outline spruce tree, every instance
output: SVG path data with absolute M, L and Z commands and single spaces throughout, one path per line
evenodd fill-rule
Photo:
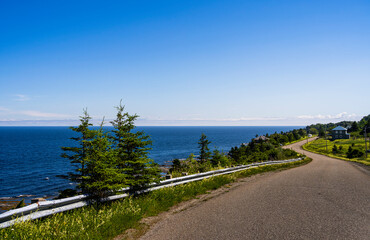
M 83 116 L 80 116 L 80 125 L 76 127 L 70 127 L 70 129 L 79 134 L 77 137 L 70 138 L 75 141 L 76 145 L 72 147 L 62 147 L 62 150 L 66 152 L 61 155 L 61 156 L 70 160 L 71 163 L 76 166 L 75 172 L 70 172 L 67 177 L 69 180 L 77 183 L 77 188 L 83 191 L 84 193 L 85 189 L 85 183 L 83 180 L 86 175 L 86 161 L 88 148 L 90 147 L 89 142 L 93 139 L 95 135 L 95 131 L 88 128 L 92 126 L 90 122 L 91 118 L 88 114 L 86 109 L 83 110 Z
M 207 139 L 207 137 L 203 132 L 200 139 L 198 142 L 199 147 L 200 151 L 199 159 L 202 164 L 210 159 L 211 153 L 208 146 L 211 142 Z
M 353 125 L 352 123 L 350 130 L 349 128 L 350 132 L 356 132 L 360 130 L 360 129 L 357 122 L 355 121 L 354 120 Z
M 131 115 L 124 111 L 124 107 L 121 102 L 117 108 L 116 106 L 117 112 L 116 119 L 111 122 L 114 128 L 112 137 L 114 142 L 114 146 L 117 158 L 117 166 L 126 176 L 125 180 L 132 192 L 146 188 L 150 183 L 159 181 L 160 171 L 157 164 L 154 163 L 148 156 L 148 151 L 152 149 L 149 147 L 152 143 L 147 135 L 142 131 L 134 131 L 135 127 L 134 123 L 138 116 L 139 115 Z
M 85 193 L 98 200 L 102 199 L 119 190 L 127 186 L 125 181 L 127 176 L 117 167 L 117 159 L 115 153 L 112 149 L 112 143 L 111 139 L 108 135 L 108 133 L 103 130 L 103 121 L 98 130 L 94 130 L 96 136 L 91 141 L 87 142 L 88 147 L 86 154 L 86 174 L 82 177 L 83 179 L 85 189 Z
M 336 154 L 337 153 L 339 152 L 338 148 L 336 144 L 334 144 L 332 151 L 332 153 Z

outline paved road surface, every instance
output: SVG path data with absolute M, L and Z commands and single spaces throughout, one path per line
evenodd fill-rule
M 276 173 L 261 175 L 240 185 L 230 191 L 181 212 L 168 216 L 154 225 L 150 229 L 141 239 L 162 239 L 298 239 L 370 239 L 370 177 L 369 172 L 350 163 L 316 154 L 305 152 L 309 157 L 314 158 L 312 162 L 304 166 Z M 301 152 L 301 142 L 288 146 Z

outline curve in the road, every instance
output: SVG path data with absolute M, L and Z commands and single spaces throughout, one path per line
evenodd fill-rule
M 142 239 L 241 239 L 370 239 L 370 176 L 351 163 L 304 151 L 306 155 L 312 158 L 312 162 L 304 166 L 270 174 L 261 175 L 228 192 L 181 212 L 169 216 L 152 226 Z M 305 141 L 287 146 L 302 153 L 301 146 Z

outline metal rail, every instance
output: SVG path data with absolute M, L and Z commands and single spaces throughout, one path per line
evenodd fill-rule
M 5 228 L 13 225 L 17 222 L 19 222 L 41 218 L 55 214 L 83 207 L 89 205 L 86 194 L 62 199 L 48 201 L 44 201 L 26 206 L 18 209 L 10 210 L 0 215 L 0 228 Z M 265 165 L 270 165 L 294 162 L 302 160 L 301 158 L 286 160 L 270 161 L 255 163 L 217 170 L 201 173 L 181 177 L 164 180 L 154 184 L 149 188 L 138 193 L 138 194 L 168 187 L 170 187 L 195 181 L 197 181 L 212 177 L 236 172 Z M 119 191 L 123 194 L 109 196 L 103 201 L 111 201 L 124 198 L 129 196 L 127 187 Z

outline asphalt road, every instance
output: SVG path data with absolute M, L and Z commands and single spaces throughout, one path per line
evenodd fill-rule
M 288 170 L 257 176 L 220 195 L 177 213 L 169 215 L 152 226 L 142 239 L 178 239 L 291 239 L 370 239 L 370 176 L 368 171 L 351 163 L 312 153 L 304 152 L 314 160 L 306 165 Z M 304 143 L 300 142 L 289 146 L 294 149 L 303 152 L 299 147 Z

